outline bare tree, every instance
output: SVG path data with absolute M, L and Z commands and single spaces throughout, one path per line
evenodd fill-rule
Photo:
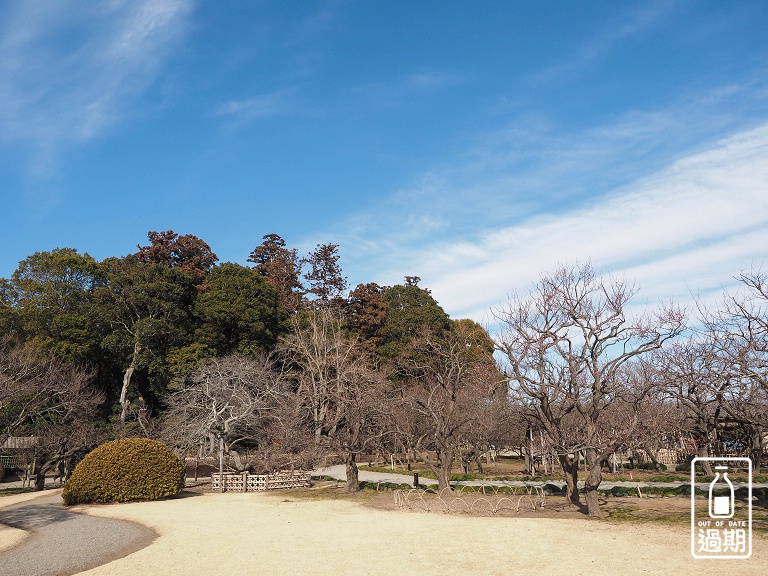
M 720 394 L 725 400 L 721 405 L 731 424 L 740 428 L 755 466 L 758 470 L 765 447 L 763 441 L 768 422 L 768 274 L 759 270 L 751 270 L 735 277 L 741 283 L 741 290 L 731 293 L 726 292 L 716 311 L 710 312 L 699 306 L 708 339 L 719 363 L 721 373 L 726 382 Z
M 364 449 L 377 441 L 387 430 L 384 421 L 387 415 L 387 403 L 383 396 L 384 388 L 379 374 L 371 369 L 363 345 L 345 336 L 340 322 L 328 307 L 308 312 L 304 318 L 294 317 L 292 333 L 283 339 L 280 349 L 285 358 L 295 382 L 294 402 L 306 425 L 310 429 L 318 448 L 337 452 L 346 467 L 347 490 L 351 492 L 359 490 L 357 457 Z
M 558 456 L 564 470 L 571 500 L 577 503 L 578 450 L 585 451 L 589 471 L 584 488 L 589 515 L 601 516 L 597 489 L 602 480 L 602 463 L 624 442 L 618 426 L 611 422 L 610 413 L 627 390 L 626 364 L 659 347 L 683 331 L 683 315 L 679 310 L 669 307 L 628 319 L 626 307 L 637 290 L 634 285 L 623 280 L 599 278 L 588 263 L 574 266 L 562 266 L 553 273 L 543 275 L 528 298 L 517 298 L 496 314 L 503 327 L 497 342 L 498 349 L 505 355 L 512 389 L 541 425 L 558 451 Z
M 663 450 L 679 452 L 681 448 L 679 442 L 687 431 L 689 422 L 688 413 L 677 393 L 680 389 L 667 383 L 667 375 L 662 369 L 661 354 L 653 354 L 651 358 L 635 363 L 634 367 L 637 371 L 637 378 L 630 390 L 630 400 L 632 404 L 632 414 L 633 420 L 630 428 L 632 436 L 627 446 L 634 452 L 642 451 L 650 460 L 658 472 L 662 471 L 660 459 Z
M 687 340 L 675 343 L 656 356 L 656 365 L 660 375 L 660 381 L 664 388 L 678 403 L 681 409 L 683 431 L 693 444 L 692 448 L 700 458 L 711 456 L 712 446 L 716 444 L 716 435 L 724 414 L 724 394 L 731 381 L 725 371 L 711 339 L 692 336 Z M 704 460 L 703 465 L 706 474 L 711 475 L 712 471 L 708 462 Z
M 425 327 L 420 337 L 412 344 L 413 352 L 400 359 L 398 367 L 398 390 L 401 400 L 397 421 L 400 434 L 406 437 L 406 442 L 437 477 L 439 489 L 450 488 L 450 475 L 454 459 L 459 455 L 461 447 L 468 442 L 478 445 L 487 443 L 492 432 L 484 426 L 492 422 L 499 409 L 499 403 L 506 398 L 505 386 L 495 364 L 477 350 L 477 345 L 472 334 L 460 328 L 439 336 Z M 436 455 L 435 460 L 430 456 L 433 450 Z
M 87 450 L 98 444 L 98 434 L 93 424 L 96 410 L 105 397 L 92 386 L 92 375 L 83 369 L 66 363 L 49 353 L 37 349 L 30 344 L 14 344 L 7 339 L 0 343 L 0 445 L 12 436 L 29 436 L 35 438 L 29 449 L 29 456 L 34 460 L 36 473 L 36 489 L 43 489 L 45 473 L 54 466 L 67 460 L 79 451 Z
M 162 437 L 184 455 L 190 448 L 205 444 L 212 453 L 216 448 L 219 438 L 223 439 L 224 451 L 233 458 L 237 470 L 245 470 L 241 455 L 242 448 L 262 446 L 272 412 L 284 393 L 282 377 L 272 369 L 268 360 L 264 358 L 258 361 L 248 357 L 236 356 L 224 356 L 210 359 L 178 383 L 178 388 L 168 399 L 168 408 L 164 416 Z

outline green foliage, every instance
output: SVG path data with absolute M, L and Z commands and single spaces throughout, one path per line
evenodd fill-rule
M 598 490 L 598 492 L 605 493 L 609 494 L 613 496 L 639 496 L 635 487 L 627 486 L 615 486 L 608 490 Z
M 184 465 L 175 453 L 167 446 L 159 441 L 143 438 L 127 438 L 112 441 L 99 446 L 87 455 L 76 467 L 63 489 L 62 496 L 67 506 L 83 503 L 103 503 L 154 500 L 178 494 L 184 487 Z
M 397 285 L 387 289 L 386 298 L 387 315 L 380 332 L 382 343 L 379 351 L 382 356 L 388 358 L 396 358 L 404 354 L 408 346 L 421 332 L 423 328 L 427 327 L 438 336 L 452 329 L 452 324 L 448 315 L 432 297 L 429 292 L 414 285 Z
M 277 291 L 256 271 L 236 264 L 226 263 L 215 268 L 207 278 L 208 289 L 198 297 L 194 311 L 202 321 L 202 325 L 196 332 L 198 342 L 212 349 L 220 356 L 234 353 L 251 355 L 272 351 L 280 335 L 286 330 L 287 313 L 280 305 Z
M 182 377 L 190 373 L 199 368 L 205 359 L 214 356 L 216 352 L 206 345 L 199 342 L 193 342 L 193 343 L 178 349 L 171 350 L 168 354 L 166 358 L 170 371 L 174 378 Z
M 20 262 L 10 280 L 3 280 L 0 284 L 0 327 L 6 332 L 15 332 L 30 340 L 34 340 L 39 347 L 51 350 L 58 356 L 67 360 L 82 363 L 93 360 L 97 350 L 98 340 L 89 306 L 93 291 L 104 282 L 102 268 L 88 253 L 82 255 L 72 248 L 58 248 L 48 252 L 38 252 Z
M 192 307 L 197 291 L 190 277 L 179 269 L 155 263 L 143 263 L 132 255 L 121 259 L 108 259 L 104 264 L 109 273 L 109 284 L 97 289 L 94 295 L 93 311 L 106 333 L 100 342 L 106 358 L 120 376 L 131 366 L 135 371 L 133 378 L 144 399 L 157 406 L 171 379 L 166 354 L 172 349 L 186 345 L 192 337 Z
M 402 483 L 400 484 L 387 482 L 360 481 L 360 489 L 367 490 L 385 491 L 406 490 L 413 488 L 412 484 Z
M 623 466 L 624 469 L 628 469 L 651 470 L 656 470 L 656 468 L 652 462 L 644 462 L 640 463 L 635 463 L 633 466 L 629 463 L 624 463 Z M 660 471 L 666 471 L 668 467 L 664 464 L 659 464 Z
M 677 487 L 664 487 L 652 486 L 640 487 L 643 496 L 653 495 L 662 497 L 685 496 L 689 496 L 691 489 L 690 484 L 684 484 Z M 639 494 L 636 487 L 632 486 L 615 486 L 609 489 L 598 489 L 599 493 L 604 495 L 637 497 Z M 697 488 L 697 494 L 705 493 Z
M 768 487 L 752 487 L 752 493 L 753 497 L 763 502 L 763 506 L 768 500 Z M 739 497 L 744 498 L 747 496 L 745 488 L 741 488 L 736 490 Z

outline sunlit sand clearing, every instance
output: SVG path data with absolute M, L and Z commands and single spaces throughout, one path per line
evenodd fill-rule
M 764 574 L 768 561 L 765 538 L 755 534 L 753 558 L 745 561 L 709 561 L 691 559 L 689 533 L 685 528 L 642 524 L 619 524 L 586 520 L 476 517 L 378 510 L 347 501 L 293 499 L 280 494 L 232 494 L 208 494 L 150 503 L 78 507 L 87 514 L 137 521 L 156 530 L 161 536 L 146 549 L 84 573 L 90 575 L 181 574 L 222 572 L 244 574 L 443 574 L 613 574 L 722 574 L 724 570 L 737 570 L 739 574 Z

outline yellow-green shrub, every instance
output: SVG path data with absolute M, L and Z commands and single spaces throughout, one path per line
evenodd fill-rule
M 66 506 L 82 503 L 100 503 L 154 500 L 179 493 L 184 487 L 185 466 L 171 448 L 161 442 L 144 438 L 126 438 L 112 441 L 99 446 L 87 455 L 76 467 L 64 486 L 62 495 Z

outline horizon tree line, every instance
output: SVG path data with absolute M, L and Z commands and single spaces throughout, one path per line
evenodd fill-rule
M 597 495 L 605 462 L 619 451 L 641 451 L 656 464 L 661 451 L 686 438 L 689 452 L 703 456 L 738 447 L 760 465 L 768 416 L 768 275 L 754 270 L 736 276 L 742 291 L 725 295 L 716 310 L 696 309 L 699 327 L 689 328 L 686 312 L 668 304 L 631 316 L 628 308 L 638 288 L 631 282 L 597 274 L 589 262 L 564 265 L 543 274 L 528 294 L 512 296 L 507 304 L 493 311 L 498 330 L 493 336 L 473 320 L 452 320 L 413 275 L 394 287 L 362 282 L 351 290 L 339 264 L 339 245 L 323 243 L 303 258 L 277 234 L 267 234 L 248 256 L 251 267 L 221 262 L 202 239 L 169 231 L 148 233 L 148 243 L 127 256 L 99 261 L 68 247 L 36 253 L 22 261 L 9 279 L 0 279 L 0 444 L 12 436 L 36 437 L 36 444 L 26 449 L 39 474 L 80 456 L 108 438 L 137 435 L 164 439 L 183 454 L 210 452 L 220 437 L 236 468 L 259 470 L 315 466 L 333 456 L 346 465 L 348 490 L 358 490 L 357 463 L 362 454 L 409 452 L 435 473 L 441 489 L 449 487 L 453 465 L 482 467 L 479 456 L 493 446 L 529 447 L 532 430 L 563 472 L 570 501 L 577 505 L 583 496 L 590 515 L 601 515 Z M 582 495 L 577 484 L 581 457 L 588 471 Z

